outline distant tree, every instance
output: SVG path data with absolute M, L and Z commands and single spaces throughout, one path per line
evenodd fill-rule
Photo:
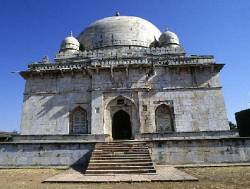
M 230 121 L 229 120 L 229 124 L 230 130 L 238 130 L 237 125 Z
M 19 134 L 19 132 L 15 130 L 13 130 L 12 133 L 15 134 Z

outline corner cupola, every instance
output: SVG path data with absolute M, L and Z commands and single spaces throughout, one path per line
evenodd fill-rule
M 75 37 L 74 38 L 72 33 L 71 31 L 70 36 L 67 37 L 62 41 L 60 49 L 60 53 L 75 53 L 79 51 L 80 44 L 76 38 Z
M 177 35 L 173 32 L 172 32 L 167 29 L 166 28 L 165 32 L 162 33 L 159 39 L 159 43 L 160 47 L 176 47 L 178 46 L 179 48 L 180 44 L 179 39 Z

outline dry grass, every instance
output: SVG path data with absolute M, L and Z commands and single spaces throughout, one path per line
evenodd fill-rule
M 210 189 L 214 188 L 223 189 L 243 189 L 250 188 L 250 167 L 221 167 L 199 168 L 186 168 L 182 170 L 200 179 L 198 182 L 176 182 L 154 183 L 132 183 L 100 184 L 56 184 L 40 183 L 45 179 L 58 173 L 62 171 L 59 170 L 49 169 L 0 169 L 0 188 L 3 189 L 63 189 L 93 189 L 126 189 L 130 188 L 141 189 L 163 189 L 175 188 L 182 189 L 186 188 L 191 189 Z

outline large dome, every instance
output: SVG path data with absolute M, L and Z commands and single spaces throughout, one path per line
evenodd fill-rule
M 79 41 L 83 47 L 83 48 L 87 50 L 113 46 L 134 46 L 149 47 L 151 43 L 155 41 L 155 39 L 158 40 L 161 34 L 160 30 L 158 28 L 148 21 L 138 17 L 128 16 L 115 16 L 104 18 L 93 23 L 87 27 L 84 31 L 80 33 L 79 37 Z

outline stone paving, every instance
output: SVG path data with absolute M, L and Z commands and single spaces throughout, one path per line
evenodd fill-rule
M 73 169 L 69 169 L 61 173 L 47 179 L 42 182 L 51 183 L 89 183 L 120 182 L 155 182 L 186 181 L 198 181 L 198 179 L 171 166 L 166 166 L 160 165 L 156 166 L 155 165 L 156 170 L 156 174 L 114 174 L 93 176 L 91 175 L 85 175 Z

